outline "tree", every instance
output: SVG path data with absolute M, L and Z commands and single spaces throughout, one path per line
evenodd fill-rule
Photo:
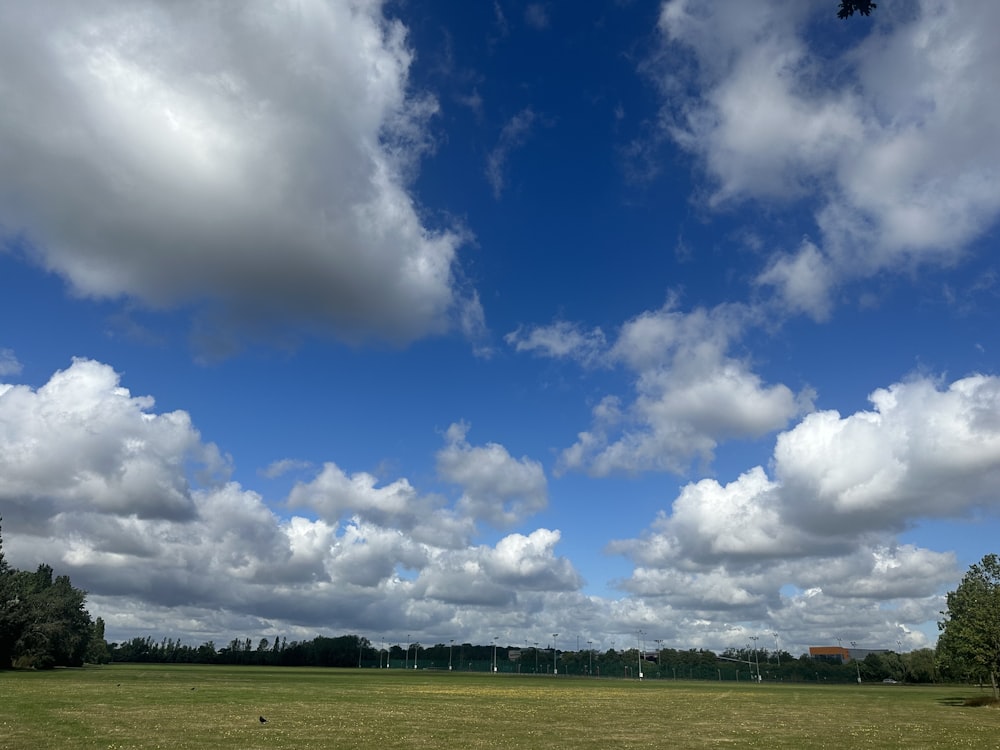
M 104 664 L 110 662 L 110 652 L 105 637 L 105 623 L 101 617 L 97 617 L 94 622 L 90 639 L 85 656 L 85 662 L 96 664 Z
M 837 14 L 839 19 L 845 19 L 852 16 L 855 12 L 868 17 L 877 6 L 876 3 L 869 0 L 842 0 Z
M 2 533 L 0 533 L 0 669 L 10 667 L 14 649 L 19 633 L 17 626 L 17 612 L 19 604 L 14 588 L 14 571 L 6 561 L 3 551 Z
M 59 666 L 81 666 L 94 635 L 91 617 L 84 607 L 86 593 L 72 586 L 67 576 L 53 577 L 53 568 L 42 563 L 34 573 L 12 569 L 3 557 L 2 541 L 0 537 L 0 669 L 13 665 L 44 668 Z
M 946 618 L 938 624 L 941 634 L 938 643 L 939 660 L 953 671 L 966 670 L 974 677 L 989 676 L 995 698 L 999 698 L 997 678 L 1000 671 L 1000 558 L 991 552 L 978 563 L 971 566 L 956 590 L 947 594 L 947 610 L 941 613 Z

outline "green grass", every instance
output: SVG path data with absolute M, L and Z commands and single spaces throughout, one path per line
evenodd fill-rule
M 0 748 L 21 750 L 33 748 L 201 748 L 251 750 L 258 748 L 364 748 L 378 749 L 573 748 L 715 748 L 719 747 L 814 748 L 1000 748 L 1000 709 L 964 706 L 964 701 L 984 694 L 974 688 L 950 687 L 777 685 L 724 682 L 625 681 L 391 670 L 345 670 L 138 665 L 111 666 L 49 672 L 0 672 Z

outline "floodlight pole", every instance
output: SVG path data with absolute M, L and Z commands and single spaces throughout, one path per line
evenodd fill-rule
M 641 629 L 637 631 L 637 672 L 637 679 L 641 680 L 643 679 L 642 664 L 642 638 L 643 632 Z
M 404 669 L 408 669 L 408 657 L 410 645 L 410 634 L 407 634 L 406 649 L 404 655 Z
M 557 654 L 556 639 L 559 633 L 553 633 L 553 675 L 556 676 L 558 675 L 557 660 Z
M 859 685 L 863 682 L 860 673 L 860 666 L 858 660 L 852 656 L 852 659 L 855 661 L 857 673 L 857 681 Z M 857 644 L 855 641 L 851 641 L 852 648 L 857 648 Z
M 775 640 L 777 665 L 780 669 L 780 651 L 778 643 L 778 632 L 771 632 Z
M 593 676 L 593 651 L 592 646 L 593 640 L 587 640 L 589 652 L 590 664 L 589 671 L 590 669 L 590 675 Z
M 452 658 L 454 639 L 451 639 L 449 649 L 449 671 L 453 670 L 452 669 Z

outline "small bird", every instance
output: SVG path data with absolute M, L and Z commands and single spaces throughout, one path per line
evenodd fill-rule
M 259 717 L 259 722 L 262 724 L 267 723 L 268 720 L 264 717 L 262 715 L 260 716 Z

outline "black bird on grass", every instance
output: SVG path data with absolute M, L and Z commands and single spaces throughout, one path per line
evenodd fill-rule
M 267 723 L 268 720 L 264 717 L 262 715 L 260 716 L 259 717 L 259 722 L 262 724 Z

